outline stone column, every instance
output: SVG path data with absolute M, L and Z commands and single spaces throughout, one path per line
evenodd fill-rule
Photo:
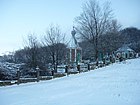
M 79 72 L 80 74 L 80 65 L 77 65 L 77 69 Z
M 19 86 L 20 82 L 20 70 L 18 68 L 17 75 L 17 83 Z
M 38 65 L 36 69 L 37 73 L 37 82 L 39 82 L 39 81 L 40 77 L 39 79 L 40 73 L 39 72 L 39 68 Z

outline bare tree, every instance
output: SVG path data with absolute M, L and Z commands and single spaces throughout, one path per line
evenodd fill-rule
M 122 25 L 115 19 L 114 19 L 110 21 L 109 27 L 109 31 L 107 32 L 114 33 L 119 33 L 119 32 L 121 29 Z
M 44 35 L 43 45 L 46 46 L 46 51 L 49 51 L 51 58 L 53 67 L 56 72 L 57 70 L 57 66 L 60 62 L 58 61 L 62 61 L 62 58 L 63 60 L 65 55 L 64 52 L 65 54 L 66 45 L 64 43 L 65 39 L 65 35 L 61 33 L 61 32 L 58 26 L 50 26 L 46 33 L 45 37 Z
M 96 65 L 98 65 L 98 54 L 99 50 L 98 45 L 99 41 L 98 43 L 98 38 L 99 36 L 104 34 L 105 33 L 109 30 L 109 27 L 110 21 L 112 17 L 112 10 L 110 8 L 110 4 L 107 2 L 103 4 L 105 5 L 101 6 L 100 6 L 98 1 L 94 0 L 90 0 L 84 4 L 83 9 L 83 10 L 80 16 L 76 18 L 77 26 L 77 30 L 82 37 L 82 38 L 87 40 L 91 43 L 92 43 L 95 49 L 95 53 Z
M 15 52 L 14 56 L 15 62 L 16 63 L 25 63 L 26 61 L 26 50 L 25 49 L 21 49 L 16 51 Z
M 99 36 L 99 46 L 100 52 L 104 54 L 109 53 L 110 53 L 110 54 L 116 50 L 120 47 L 121 47 L 122 43 L 122 40 L 120 39 L 122 39 L 120 35 L 121 26 L 118 22 L 117 20 L 112 20 L 110 23 L 109 27 L 109 31 L 107 32 L 103 35 Z
M 39 67 L 39 61 L 38 57 L 39 53 L 38 51 L 39 47 L 39 43 L 37 39 L 37 37 L 36 37 L 32 34 L 28 36 L 28 39 L 25 44 L 26 44 L 24 49 L 26 52 L 26 58 L 24 59 L 28 60 L 26 62 L 29 66 L 30 67 L 35 69 L 38 65 Z

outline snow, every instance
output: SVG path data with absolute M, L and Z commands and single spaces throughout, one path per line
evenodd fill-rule
M 16 76 L 18 68 L 20 68 L 20 66 L 25 65 L 24 63 L 18 64 L 6 62 L 0 62 L 0 71 L 4 76 L 5 74 L 5 79 L 11 80 L 16 78 Z
M 66 76 L 61 78 L 53 79 L 53 80 L 31 83 L 17 85 L 2 87 L 0 87 L 0 105 L 140 105 L 140 60 L 139 58 L 137 59 L 127 60 L 126 62 L 118 63 L 114 64 L 101 68 L 84 73 Z

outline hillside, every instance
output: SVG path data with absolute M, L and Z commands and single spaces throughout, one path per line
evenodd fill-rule
M 5 87 L 0 87 L 0 104 L 3 105 L 140 105 L 140 58 L 136 59 L 129 60 L 125 62 L 113 64 L 109 66 L 101 68 L 88 72 L 74 75 L 70 75 L 70 76 L 52 80 L 36 83 L 30 83 L 18 85 L 9 86 Z
M 128 44 L 131 48 L 137 52 L 140 52 L 140 29 L 138 29 L 134 27 L 130 27 L 126 28 L 122 30 L 121 31 L 120 33 L 122 37 L 124 44 Z

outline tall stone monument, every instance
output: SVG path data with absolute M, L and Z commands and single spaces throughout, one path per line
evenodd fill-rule
M 73 29 L 71 32 L 72 37 L 71 38 L 68 48 L 69 52 L 68 50 L 69 62 L 71 64 L 77 64 L 81 62 L 82 58 L 82 49 L 83 48 L 79 47 L 79 45 L 75 37 L 76 33 L 74 26 Z

